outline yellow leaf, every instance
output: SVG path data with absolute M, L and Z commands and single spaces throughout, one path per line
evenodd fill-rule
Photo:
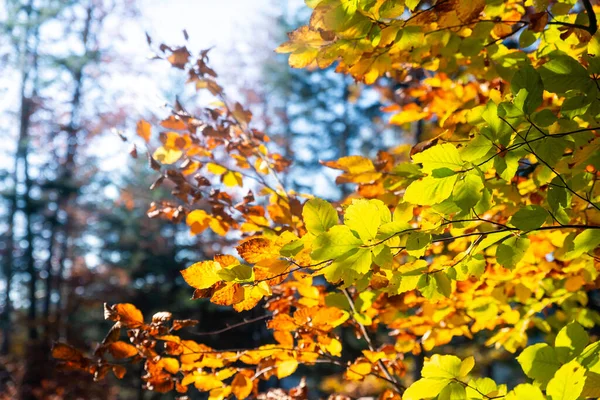
M 179 160 L 183 153 L 179 150 L 175 149 L 168 149 L 162 146 L 157 148 L 153 154 L 153 158 L 162 163 L 167 165 L 172 164 Z
M 177 359 L 173 358 L 165 357 L 167 358 L 161 358 L 160 362 L 159 363 L 163 369 L 172 374 L 177 374 L 179 371 L 179 366 L 180 368 L 179 362 Z
M 221 388 L 223 384 L 215 375 L 211 374 L 204 375 L 199 375 L 195 381 L 194 385 L 198 390 L 203 391 L 212 391 L 210 390 Z
M 298 49 L 292 53 L 289 57 L 289 65 L 294 68 L 304 68 L 308 66 L 315 61 L 315 59 L 318 54 L 318 49 L 306 47 Z
M 207 163 L 207 167 L 208 171 L 216 175 L 220 175 L 224 174 L 227 170 L 228 169 L 220 165 L 213 163 Z
M 363 353 L 368 360 L 372 363 L 375 363 L 380 360 L 386 357 L 385 352 L 381 351 L 376 352 L 368 350 L 363 350 Z
M 371 363 L 366 361 L 358 361 L 348 367 L 345 374 L 345 378 L 349 380 L 359 381 L 364 379 L 367 375 L 371 373 L 372 367 Z
M 222 388 L 217 388 L 210 391 L 209 395 L 208 400 L 223 400 L 230 396 L 232 390 L 231 386 L 227 386 Z
M 232 307 L 238 312 L 249 310 L 255 307 L 260 301 L 263 298 L 264 294 L 261 289 L 257 286 L 244 286 L 243 289 L 243 295 L 244 297 L 243 301 L 239 302 Z
M 346 156 L 348 157 L 343 157 L 335 161 L 322 162 L 322 164 L 328 167 L 345 171 L 353 174 L 357 174 L 367 172 L 373 172 L 375 169 L 373 164 L 371 160 L 365 157 L 359 156 Z
M 412 103 L 403 107 L 402 111 L 400 113 L 393 115 L 390 119 L 390 124 L 399 125 L 404 125 L 402 124 L 418 121 L 428 116 L 428 113 L 423 111 L 421 107 L 416 104 Z
M 186 220 L 186 225 L 190 226 L 191 234 L 196 235 L 202 233 L 205 229 L 209 227 L 212 217 L 203 210 L 194 210 L 187 215 Z
M 277 376 L 279 379 L 292 375 L 296 370 L 298 366 L 298 361 L 291 359 L 292 360 L 287 360 L 279 362 L 277 365 Z
M 197 289 L 205 289 L 209 288 L 221 280 L 217 273 L 222 268 L 219 263 L 211 261 L 206 261 L 202 262 L 199 262 L 192 265 L 186 269 L 181 271 L 181 273 L 185 281 L 191 286 Z
M 227 233 L 228 229 L 228 225 L 224 222 L 220 218 L 211 218 L 210 222 L 209 223 L 210 228 L 216 233 L 221 236 L 223 236 Z
M 228 187 L 243 186 L 243 181 L 242 176 L 239 172 L 231 171 L 227 171 L 226 173 L 222 175 L 222 182 Z

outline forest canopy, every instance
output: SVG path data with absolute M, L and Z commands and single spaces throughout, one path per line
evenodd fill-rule
M 536 399 L 571 400 L 600 397 L 600 184 L 600 36 L 596 14 L 599 8 L 592 1 L 452 0 L 306 0 L 311 15 L 306 25 L 297 26 L 274 51 L 288 55 L 289 68 L 304 69 L 309 77 L 328 72 L 352 80 L 352 90 L 376 92 L 391 125 L 413 137 L 364 154 L 350 151 L 351 135 L 340 136 L 347 149 L 334 158 L 320 161 L 322 167 L 335 170 L 342 197 L 320 198 L 294 183 L 295 154 L 303 149 L 272 134 L 249 105 L 231 97 L 209 62 L 210 51 L 148 42 L 158 62 L 167 63 L 186 79 L 186 84 L 212 101 L 204 107 L 177 99 L 160 119 L 144 118 L 121 137 L 132 145 L 131 156 L 145 159 L 155 178 L 146 195 L 163 191 L 151 204 L 146 217 L 180 227 L 202 243 L 219 245 L 181 268 L 180 274 L 195 304 L 231 307 L 235 312 L 221 325 L 166 309 L 151 315 L 132 301 L 104 304 L 104 318 L 111 323 L 105 337 L 89 352 L 57 335 L 50 353 L 61 371 L 82 371 L 100 382 L 138 372 L 144 390 L 212 400 L 257 398 L 304 399 L 331 393 L 331 398 L 352 398 L 363 389 L 380 399 Z M 245 347 L 219 341 L 219 335 L 242 329 L 260 333 L 260 340 Z M 347 85 L 343 98 L 328 105 L 330 114 L 339 104 L 359 104 Z M 491 373 L 500 363 L 514 369 L 509 374 Z

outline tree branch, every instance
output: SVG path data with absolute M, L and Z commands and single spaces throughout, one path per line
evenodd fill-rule
M 401 393 L 407 389 L 402 385 L 393 377 L 389 371 L 385 366 L 381 360 L 378 360 L 377 364 L 387 378 L 388 381 L 394 384 L 394 385 Z M 376 352 L 375 348 L 371 339 L 364 325 L 355 319 L 353 320 L 357 323 L 370 351 Z M 342 291 L 346 297 L 349 303 L 352 313 L 355 314 L 357 313 L 354 302 L 352 298 L 347 289 L 342 289 Z
M 559 25 L 584 30 L 588 32 L 593 36 L 597 32 L 598 28 L 597 18 L 590 0 L 581 0 L 587 13 L 589 21 L 589 25 L 587 26 L 571 23 L 558 21 L 554 21 L 548 22 L 548 25 Z

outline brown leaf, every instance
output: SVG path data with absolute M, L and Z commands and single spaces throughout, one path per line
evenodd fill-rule
M 186 47 L 181 47 L 174 50 L 171 55 L 167 58 L 170 63 L 175 67 L 180 69 L 184 69 L 189 59 L 190 54 Z
M 84 358 L 82 353 L 78 350 L 73 347 L 66 344 L 60 343 L 55 343 L 52 349 L 52 357 L 56 359 L 68 361 L 79 361 Z
M 178 117 L 172 115 L 160 123 L 161 126 L 167 129 L 176 130 L 186 130 L 188 125 L 184 122 Z
M 158 323 L 170 321 L 172 317 L 172 314 L 169 312 L 158 312 L 153 315 L 152 320 L 153 323 Z
M 197 325 L 200 322 L 197 320 L 188 319 L 184 320 L 174 320 L 172 326 L 172 330 L 175 331 L 186 327 L 193 326 Z

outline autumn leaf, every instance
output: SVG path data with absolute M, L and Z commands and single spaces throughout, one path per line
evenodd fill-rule
M 150 140 L 151 134 L 151 126 L 148 122 L 144 120 L 141 120 L 137 122 L 136 131 L 137 135 L 141 137 L 147 144 Z
M 111 355 L 116 359 L 120 359 L 127 358 L 135 356 L 138 352 L 135 346 L 129 344 L 121 341 L 117 341 L 109 344 L 108 349 Z
M 231 384 L 232 389 L 232 393 L 240 400 L 242 400 L 250 396 L 253 388 L 253 382 L 242 372 L 238 372 L 240 373 L 236 374 Z
M 211 261 L 195 263 L 186 269 L 181 271 L 181 273 L 185 281 L 191 286 L 197 289 L 208 289 L 216 283 L 222 280 L 217 273 L 222 269 L 219 263 Z

